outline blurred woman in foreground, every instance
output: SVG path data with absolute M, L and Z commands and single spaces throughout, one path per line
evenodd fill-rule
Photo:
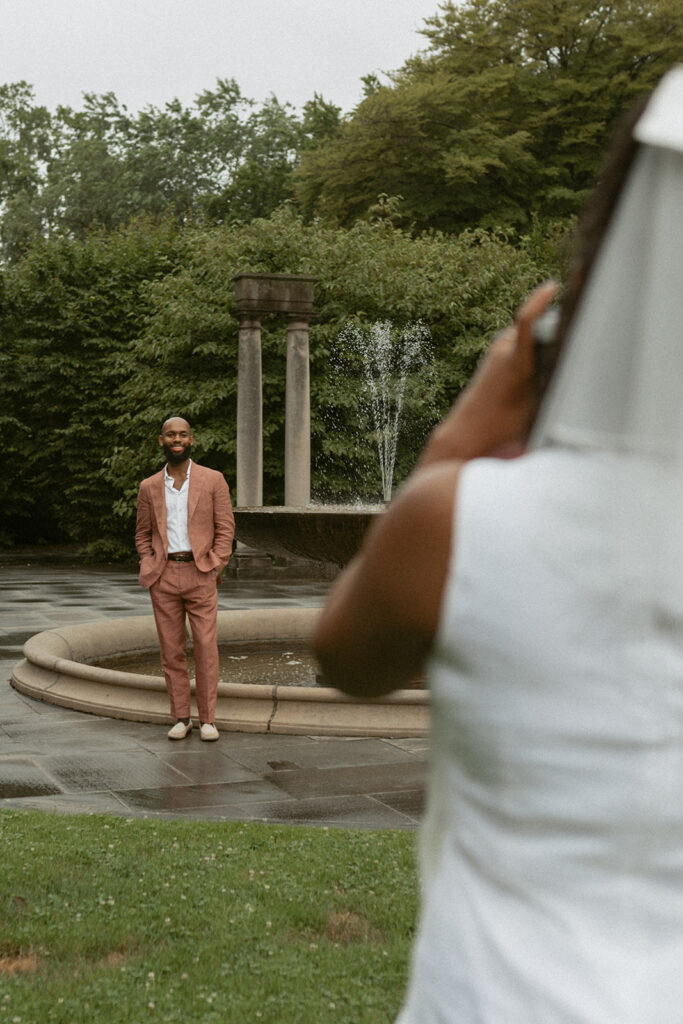
M 317 628 L 316 651 L 329 684 L 366 697 L 388 693 L 425 668 L 432 695 L 432 772 L 422 848 L 423 906 L 402 1024 L 674 1024 L 683 1014 L 683 67 L 666 74 L 601 179 L 565 302 L 559 335 L 566 339 L 560 364 L 540 411 L 534 383 L 534 323 L 556 292 L 553 283 L 540 286 L 522 306 L 513 325 L 495 340 L 470 386 L 434 433 L 416 470 L 335 587 Z M 527 453 L 512 461 L 494 457 L 514 447 Z

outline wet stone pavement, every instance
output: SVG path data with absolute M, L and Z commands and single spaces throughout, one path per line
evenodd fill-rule
M 64 813 L 110 813 L 128 816 L 213 819 L 368 828 L 416 829 L 422 812 L 428 750 L 427 739 L 374 739 L 234 733 L 223 732 L 217 743 L 201 743 L 196 729 L 182 742 L 169 742 L 166 726 L 120 721 L 60 708 L 19 695 L 9 683 L 13 666 L 22 658 L 22 644 L 34 633 L 59 626 L 130 615 L 151 614 L 149 596 L 139 588 L 134 572 L 128 571 L 34 565 L 0 565 L 0 807 L 36 809 Z M 219 593 L 220 609 L 286 606 L 318 606 L 323 602 L 330 583 L 226 580 Z

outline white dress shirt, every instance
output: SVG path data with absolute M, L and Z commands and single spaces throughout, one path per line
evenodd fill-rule
M 191 463 L 191 459 L 188 463 L 187 475 L 180 489 L 174 488 L 174 481 L 166 465 L 164 474 L 167 524 L 168 553 L 191 551 L 191 545 L 188 530 L 188 517 L 187 508 Z

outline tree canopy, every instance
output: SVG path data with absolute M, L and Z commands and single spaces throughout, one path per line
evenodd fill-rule
M 294 180 L 298 202 L 307 215 L 320 214 L 345 225 L 366 214 L 380 193 L 401 197 L 400 223 L 455 232 L 471 225 L 523 228 L 534 214 L 550 218 L 574 215 L 593 183 L 615 122 L 637 97 L 648 91 L 683 51 L 683 16 L 679 0 L 620 0 L 610 3 L 593 0 L 469 0 L 461 5 L 448 0 L 422 29 L 428 46 L 395 74 L 391 85 L 382 87 L 372 82 L 364 100 L 327 143 L 304 155 Z
M 142 213 L 157 218 L 171 214 L 178 223 L 236 223 L 267 216 L 281 204 L 292 200 L 305 217 L 322 216 L 344 226 L 368 215 L 380 196 L 402 197 L 393 218 L 404 227 L 457 231 L 474 226 L 526 230 L 533 216 L 556 219 L 574 216 L 593 184 L 609 136 L 619 115 L 639 96 L 649 90 L 683 51 L 681 0 L 463 0 L 446 0 L 422 28 L 426 46 L 383 85 L 374 73 L 364 76 L 364 100 L 348 115 L 316 94 L 300 113 L 273 96 L 259 106 L 243 96 L 235 80 L 222 78 L 187 107 L 176 100 L 132 114 L 112 94 L 85 94 L 82 110 L 60 107 L 53 113 L 35 103 L 32 87 L 24 82 L 0 85 L 0 258 L 15 259 L 37 238 L 61 234 L 80 238 L 93 226 L 113 229 Z
M 214 89 L 202 92 L 191 107 L 173 99 L 162 108 L 150 106 L 133 115 L 112 94 L 86 94 L 80 111 L 61 106 L 53 113 L 35 104 L 32 86 L 24 82 L 0 85 L 0 247 L 5 259 L 17 258 L 36 239 L 60 234 L 81 239 L 90 228 L 114 229 L 142 213 L 155 218 L 171 215 L 178 223 L 240 221 L 267 215 L 292 196 L 291 175 L 302 151 L 335 130 L 341 111 L 316 94 L 299 116 L 290 105 L 271 97 L 259 107 L 243 96 L 234 80 L 218 80 Z

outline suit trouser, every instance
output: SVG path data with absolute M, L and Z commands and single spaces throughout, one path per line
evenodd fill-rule
M 217 600 L 216 577 L 214 572 L 201 572 L 193 562 L 180 562 L 168 561 L 160 578 L 149 588 L 160 645 L 161 662 L 170 699 L 171 714 L 177 719 L 190 717 L 190 683 L 186 655 L 186 614 L 189 622 L 194 644 L 197 707 L 200 722 L 214 722 L 218 676 L 218 654 L 216 634 Z

